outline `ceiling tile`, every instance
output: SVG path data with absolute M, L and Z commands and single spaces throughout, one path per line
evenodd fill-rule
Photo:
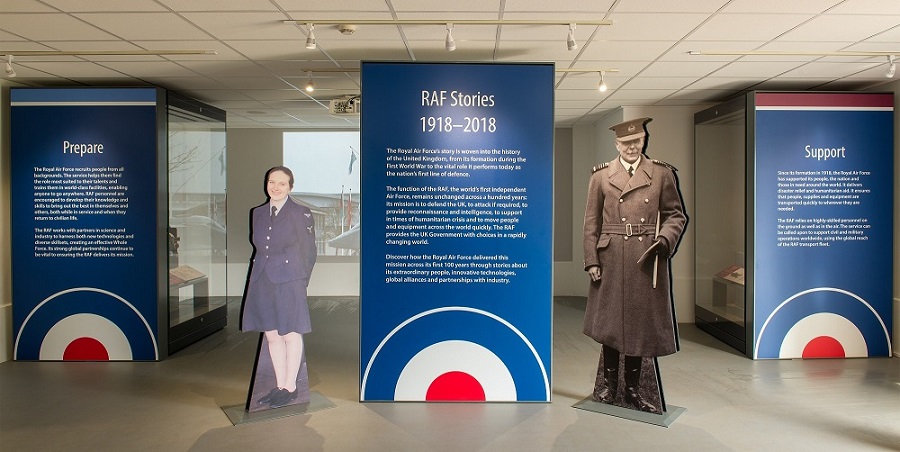
M 860 63 L 854 64 L 827 62 L 812 62 L 807 64 L 800 66 L 779 76 L 781 78 L 806 78 L 817 79 L 822 78 L 839 79 L 854 74 L 862 72 L 881 66 L 882 72 L 886 70 L 887 63 Z
M 154 39 L 181 40 L 208 39 L 210 36 L 177 15 L 169 12 L 139 13 L 77 13 L 76 17 L 90 24 L 108 31 L 112 34 L 126 40 L 150 40 Z
M 585 45 L 581 58 L 587 60 L 596 60 L 600 61 L 607 60 L 630 61 L 653 61 L 661 54 L 673 46 L 671 41 L 593 41 L 589 45 Z
M 900 2 L 893 0 L 846 0 L 841 2 L 832 9 L 829 9 L 826 14 L 864 14 L 887 15 L 900 15 Z
M 544 13 L 551 12 L 561 15 L 570 14 L 573 12 L 588 14 L 592 13 L 598 15 L 602 15 L 616 2 L 612 0 L 595 0 L 591 1 L 577 0 L 558 0 L 549 2 L 544 0 L 505 0 L 503 4 L 505 12 L 539 12 Z M 597 21 L 603 17 L 596 17 Z
M 17 13 L 4 14 L 0 29 L 6 32 L 15 34 L 27 39 L 35 41 L 84 40 L 116 40 L 116 36 L 102 30 L 102 26 L 99 28 L 69 15 L 60 13 L 47 14 Z
M 730 2 L 727 0 L 699 0 L 683 1 L 661 0 L 622 0 L 616 4 L 615 12 L 622 12 L 645 13 L 651 12 L 656 13 L 714 13 Z
M 110 12 L 114 11 L 131 12 L 153 12 L 166 11 L 166 8 L 155 1 L 151 0 L 80 0 L 76 1 L 68 0 L 41 0 L 41 2 L 58 9 L 70 12 Z
M 728 63 L 713 61 L 703 61 L 699 59 L 691 62 L 656 62 L 651 64 L 641 73 L 642 77 L 685 77 L 687 76 L 695 78 L 701 77 L 714 72 Z
M 211 0 L 156 0 L 172 10 L 180 12 L 201 12 L 234 11 L 255 12 L 264 11 L 278 11 L 278 8 L 270 0 L 247 0 L 233 1 Z M 119 0 L 107 0 L 110 1 L 121 1 Z M 66 0 L 56 0 L 59 1 L 68 1 Z
M 280 12 L 198 12 L 194 13 L 183 13 L 184 17 L 193 24 L 205 30 L 214 37 L 221 40 L 234 40 L 247 39 L 251 40 L 292 39 L 299 41 L 305 41 L 306 37 L 305 30 L 298 29 L 295 25 L 283 23 L 289 17 Z
M 738 77 L 763 80 L 774 77 L 791 70 L 805 63 L 792 61 L 736 61 L 722 67 L 711 75 L 717 77 Z
M 778 38 L 779 41 L 847 41 L 856 42 L 870 37 L 892 28 L 898 27 L 898 17 L 890 15 L 851 15 L 825 15 L 817 17 L 801 25 Z
M 781 0 L 732 0 L 727 3 L 721 11 L 725 13 L 751 13 L 768 14 L 774 12 L 790 14 L 792 13 L 809 14 L 815 14 L 833 7 L 834 5 L 842 3 L 843 0 L 793 0 L 789 1 Z
M 800 25 L 811 18 L 813 14 L 773 14 L 719 14 L 712 17 L 700 28 L 692 33 L 689 38 L 693 40 L 708 41 L 728 41 L 732 40 L 747 41 L 769 41 Z
M 602 27 L 596 38 L 607 40 L 617 40 L 626 42 L 664 40 L 668 41 L 682 39 L 708 18 L 709 14 L 683 13 L 615 13 L 609 18 L 613 20 L 613 25 L 608 27 Z
M 9 13 L 38 12 L 55 12 L 56 10 L 36 0 L 5 0 L 0 3 L 0 13 L 6 14 Z
M 651 77 L 642 75 L 642 77 L 630 79 L 625 87 L 629 89 L 680 89 L 688 86 L 695 81 L 698 77 L 684 77 L 674 76 L 668 77 L 664 76 L 660 77 Z
M 26 66 L 45 73 L 68 79 L 85 78 L 128 78 L 128 75 L 121 73 L 102 65 L 90 62 L 76 61 L 54 62 L 43 61 L 45 62 L 28 62 Z
M 383 0 L 330 0 L 326 2 L 312 2 L 309 0 L 270 0 L 274 3 L 278 5 L 283 9 L 289 11 L 325 11 L 330 13 L 334 16 L 340 15 L 347 15 L 351 17 L 356 13 L 366 13 L 384 11 L 388 11 L 387 2 Z
M 444 0 L 391 0 L 390 3 L 395 11 L 399 12 L 420 11 L 428 12 L 433 11 L 441 12 L 448 11 L 468 12 L 472 11 L 493 12 L 497 13 L 500 9 L 501 0 L 455 0 L 449 3 Z
M 131 76 L 135 78 L 146 79 L 156 77 L 176 77 L 183 76 L 187 77 L 197 75 L 196 72 L 173 62 L 163 61 L 138 62 L 132 61 L 122 61 L 120 62 L 106 62 L 98 63 L 111 69 Z

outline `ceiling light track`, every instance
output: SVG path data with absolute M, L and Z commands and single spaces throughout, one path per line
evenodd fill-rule
M 896 72 L 896 67 L 895 56 L 900 52 L 896 51 L 838 51 L 828 52 L 772 50 L 770 51 L 762 50 L 740 51 L 711 51 L 695 50 L 687 52 L 691 55 L 722 56 L 801 56 L 824 57 L 863 57 L 886 58 L 888 67 L 884 75 L 887 78 L 893 78 Z
M 555 73 L 595 73 L 602 72 L 606 73 L 613 72 L 619 72 L 619 68 L 559 68 L 555 69 Z M 360 72 L 360 68 L 331 68 L 301 69 L 302 72 L 311 73 L 356 73 Z
M 5 56 L 14 55 L 18 57 L 59 56 L 164 56 L 187 55 L 215 55 L 218 53 L 214 50 L 136 50 L 132 51 L 114 50 L 59 51 L 55 50 L 25 51 L 12 51 L 0 50 L 0 55 Z
M 825 52 L 803 51 L 767 51 L 763 50 L 743 51 L 715 51 L 696 50 L 687 52 L 691 55 L 720 56 L 808 56 L 831 57 L 888 57 L 892 55 L 900 54 L 900 51 L 843 51 Z
M 342 34 L 352 34 L 356 29 L 356 25 L 388 25 L 392 26 L 405 25 L 445 25 L 447 32 L 445 38 L 445 50 L 450 51 L 456 51 L 457 45 L 452 34 L 454 25 L 491 25 L 495 26 L 502 25 L 563 25 L 568 27 L 568 33 L 566 37 L 566 46 L 569 51 L 577 50 L 578 45 L 575 39 L 576 21 L 546 20 L 460 20 L 456 21 L 438 20 L 403 20 L 399 19 L 385 20 L 334 20 L 322 19 L 320 20 L 284 20 L 284 24 L 291 24 L 299 26 L 305 25 L 308 31 L 308 37 L 306 43 L 306 49 L 316 49 L 316 41 L 313 32 L 314 24 L 337 25 Z M 583 25 L 613 25 L 611 20 L 577 21 Z
M 614 21 L 608 20 L 579 20 L 575 21 L 569 20 L 510 20 L 506 19 L 498 20 L 403 20 L 399 19 L 379 20 L 353 20 L 343 19 L 337 20 L 320 19 L 316 20 L 284 20 L 284 24 L 306 25 L 312 23 L 323 25 L 340 25 L 345 24 L 364 25 L 445 25 L 448 23 L 452 23 L 456 25 L 559 25 L 568 26 L 573 24 L 605 26 L 612 25 Z
M 619 68 L 559 68 L 554 70 L 557 73 L 571 73 L 575 74 L 584 73 L 600 74 L 600 81 L 598 87 L 599 92 L 605 92 L 609 89 L 605 79 L 605 73 L 615 72 L 619 72 Z M 308 75 L 307 91 L 311 91 L 309 88 L 312 82 L 312 73 L 359 73 L 361 68 L 328 68 L 310 69 L 300 69 Z M 452 28 L 452 24 L 448 24 L 448 31 Z M 447 50 L 450 50 L 449 45 Z M 448 32 L 448 37 L 450 36 Z

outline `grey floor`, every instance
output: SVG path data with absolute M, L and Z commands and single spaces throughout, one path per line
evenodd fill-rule
M 306 337 L 311 387 L 337 406 L 319 412 L 233 426 L 221 407 L 244 403 L 258 336 L 236 331 L 237 309 L 231 309 L 230 326 L 159 363 L 67 363 L 7 362 L 0 364 L 0 451 L 257 451 L 580 451 L 584 450 L 747 451 L 813 450 L 819 451 L 900 450 L 900 358 L 821 360 L 751 361 L 689 324 L 680 327 L 682 351 L 659 361 L 667 402 L 687 409 L 669 429 L 570 407 L 591 392 L 599 347 L 580 333 L 583 299 L 556 299 L 554 316 L 553 401 L 548 404 L 488 404 L 358 403 L 358 305 L 354 299 L 315 299 L 311 304 L 315 331 Z

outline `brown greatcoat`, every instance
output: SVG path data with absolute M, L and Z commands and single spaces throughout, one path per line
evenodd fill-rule
M 599 265 L 602 279 L 591 283 L 584 320 L 584 333 L 600 343 L 614 348 L 629 356 L 662 356 L 675 353 L 678 349 L 676 327 L 670 288 L 670 271 L 669 260 L 674 252 L 687 222 L 673 168 L 668 164 L 643 157 L 633 176 L 629 175 L 617 157 L 612 161 L 595 167 L 589 185 L 584 221 L 584 269 Z M 665 238 L 669 247 L 668 255 L 659 256 L 656 289 L 652 287 L 654 259 L 653 254 L 638 263 L 642 255 L 654 242 L 658 211 L 661 220 L 659 235 Z

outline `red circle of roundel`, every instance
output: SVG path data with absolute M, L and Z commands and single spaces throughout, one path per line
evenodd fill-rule
M 478 381 L 471 375 L 465 372 L 451 371 L 438 376 L 427 389 L 425 401 L 486 401 L 484 389 Z
M 88 337 L 82 337 L 74 340 L 66 347 L 63 353 L 62 359 L 66 361 L 105 361 L 109 360 L 109 354 L 106 348 L 101 342 L 96 339 Z
M 802 354 L 802 358 L 845 358 L 845 352 L 844 348 L 839 341 L 834 338 L 827 336 L 819 336 L 809 341 L 804 348 Z

